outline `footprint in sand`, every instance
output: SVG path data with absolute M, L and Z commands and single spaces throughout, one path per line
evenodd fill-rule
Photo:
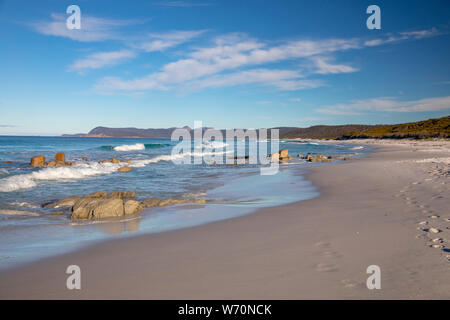
M 341 257 L 342 257 L 342 255 L 335 251 L 324 251 L 322 254 L 324 257 L 333 259 L 337 259 Z
M 357 281 L 350 279 L 343 279 L 345 280 L 341 280 L 341 282 L 344 286 L 344 287 L 348 288 L 363 287 L 363 284 Z
M 338 270 L 338 269 L 334 264 L 326 263 L 320 263 L 315 266 L 315 270 L 321 272 L 334 272 Z
M 319 242 L 315 243 L 316 248 L 317 247 L 324 248 L 330 247 L 330 243 L 328 242 Z

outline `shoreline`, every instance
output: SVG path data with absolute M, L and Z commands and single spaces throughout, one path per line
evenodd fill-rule
M 441 235 L 449 231 L 445 227 L 445 197 L 431 206 L 428 198 L 437 196 L 433 186 L 439 186 L 441 194 L 449 189 L 444 185 L 432 185 L 425 194 L 414 194 L 414 187 L 426 187 L 425 179 L 430 179 L 425 173 L 417 172 L 415 165 L 395 162 L 420 160 L 425 155 L 404 147 L 383 145 L 367 157 L 349 162 L 309 168 L 305 177 L 321 190 L 319 197 L 276 207 L 263 208 L 247 215 L 188 228 L 115 240 L 93 245 L 78 251 L 42 260 L 0 273 L 0 297 L 4 299 L 24 298 L 51 299 L 101 299 L 105 298 L 150 299 L 245 299 L 376 298 L 450 298 L 450 283 L 444 281 L 449 262 L 440 249 L 427 247 L 427 232 L 417 230 L 419 219 L 424 220 L 424 211 L 431 207 L 439 216 Z M 82 271 L 82 290 L 69 291 L 65 287 L 66 276 L 65 269 L 69 264 L 78 264 Z M 372 264 L 380 265 L 382 274 L 382 290 L 368 290 L 364 284 L 367 278 L 366 267 Z M 441 157 L 445 152 L 435 151 L 427 152 L 428 156 Z M 408 196 L 403 197 L 401 190 L 405 189 L 405 185 L 409 186 Z

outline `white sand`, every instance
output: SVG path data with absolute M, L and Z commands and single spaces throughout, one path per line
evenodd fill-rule
M 182 230 L 111 241 L 72 253 L 40 261 L 0 274 L 0 298 L 79 299 L 113 298 L 162 299 L 265 299 L 269 298 L 300 299 L 320 298 L 369 299 L 399 298 L 404 299 L 450 299 L 450 252 L 444 251 L 450 249 L 449 162 L 438 160 L 450 157 L 450 143 L 446 141 L 354 141 L 375 145 L 379 151 L 367 158 L 331 165 L 312 168 L 308 176 L 323 192 L 318 198 L 278 207 L 262 209 L 251 215 Z M 82 290 L 66 290 L 66 267 L 71 264 L 80 265 L 82 272 Z M 377 264 L 381 269 L 381 290 L 368 290 L 366 286 L 366 267 Z

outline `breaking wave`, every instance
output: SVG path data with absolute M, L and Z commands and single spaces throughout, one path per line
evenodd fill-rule
M 100 148 L 104 150 L 113 151 L 136 151 L 140 150 L 153 149 L 162 148 L 168 146 L 170 146 L 170 144 L 161 144 L 159 143 L 149 144 L 135 143 L 137 144 L 129 145 L 109 146 L 110 145 L 101 146 Z
M 149 159 L 133 160 L 131 164 L 119 163 L 121 164 L 91 162 L 87 163 L 81 163 L 70 167 L 46 168 L 31 173 L 15 175 L 0 179 L 0 192 L 10 192 L 19 190 L 32 188 L 36 186 L 39 182 L 46 181 L 77 180 L 105 174 L 110 174 L 116 172 L 119 167 L 126 166 L 138 168 L 139 167 L 143 167 L 149 164 L 164 161 L 172 161 L 176 162 L 186 157 L 195 156 L 199 157 L 224 154 L 225 152 L 189 152 L 177 154 L 161 155 Z

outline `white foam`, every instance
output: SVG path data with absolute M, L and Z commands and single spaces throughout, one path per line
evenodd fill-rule
M 141 143 L 137 143 L 133 145 L 123 145 L 117 146 L 113 148 L 116 151 L 132 151 L 141 150 L 145 150 L 145 145 Z
M 135 160 L 130 164 L 96 163 L 98 162 L 82 163 L 70 167 L 46 168 L 30 173 L 11 176 L 6 178 L 0 179 L 0 192 L 10 192 L 23 189 L 27 189 L 35 187 L 41 181 L 48 181 L 73 180 L 77 180 L 94 176 L 115 173 L 118 168 L 123 166 L 138 167 L 143 167 L 149 164 L 164 161 L 174 161 L 176 164 L 178 159 L 179 160 L 189 156 L 199 157 L 224 154 L 225 152 L 222 151 L 218 152 L 191 152 L 169 155 L 162 155 L 149 159 Z
M 20 207 L 31 208 L 39 208 L 39 206 L 29 203 L 24 201 L 25 202 L 12 202 L 11 205 Z
M 351 150 L 360 150 L 364 148 L 363 146 L 354 146 L 356 147 L 352 147 Z
M 8 175 L 9 174 L 8 170 L 1 168 L 0 169 L 0 175 Z
M 207 142 L 203 142 L 202 145 L 199 145 L 194 148 L 198 149 L 222 149 L 229 145 L 230 144 L 219 141 L 205 141 Z
M 9 192 L 23 189 L 27 189 L 35 187 L 39 181 L 58 180 L 75 180 L 102 174 L 108 174 L 116 171 L 119 165 L 108 163 L 101 164 L 95 163 L 87 163 L 85 164 L 80 164 L 70 167 L 46 168 L 27 174 L 14 175 L 6 178 L 0 179 L 0 192 Z

